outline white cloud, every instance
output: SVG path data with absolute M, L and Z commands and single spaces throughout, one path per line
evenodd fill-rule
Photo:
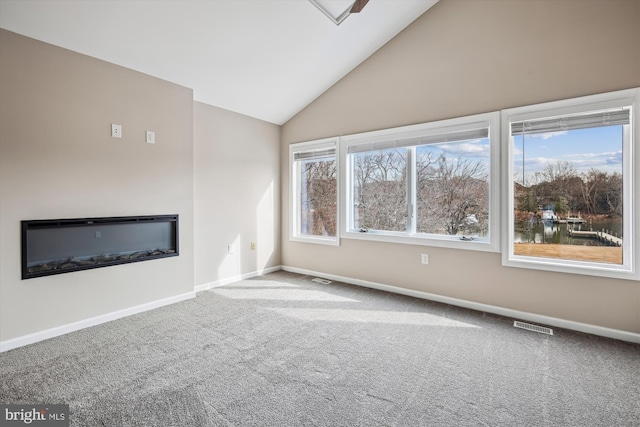
M 552 132 L 535 134 L 527 135 L 536 138 L 540 138 L 544 140 L 546 140 L 556 136 L 559 136 L 564 135 L 568 133 L 567 131 L 554 131 L 556 132 Z
M 622 152 L 621 150 L 619 151 L 610 152 L 596 153 L 581 153 L 573 154 L 569 157 L 574 158 L 608 158 L 606 159 L 612 158 L 610 159 L 616 158 L 620 159 L 621 162 L 622 158 Z
M 622 172 L 621 168 L 622 160 L 622 151 L 616 151 L 614 152 L 592 153 L 583 153 L 559 156 L 550 158 L 546 157 L 531 157 L 525 158 L 525 174 L 531 174 L 537 172 L 543 171 L 547 165 L 554 164 L 560 161 L 567 161 L 575 167 L 578 173 L 584 173 L 593 168 L 605 172 Z M 522 172 L 522 159 L 514 156 L 514 169 L 520 173 Z
M 476 140 L 472 141 L 468 141 L 458 143 L 442 144 L 438 147 L 444 152 L 457 155 L 470 154 L 475 156 L 480 155 L 484 155 L 488 156 L 490 151 L 489 143 L 478 143 L 482 140 Z

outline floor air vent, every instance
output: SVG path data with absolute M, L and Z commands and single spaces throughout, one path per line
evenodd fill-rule
M 313 278 L 312 281 L 324 284 L 328 284 L 333 283 L 329 280 L 320 278 Z
M 553 335 L 553 330 L 549 328 L 531 324 L 519 321 L 514 321 L 514 327 L 515 327 L 532 331 L 549 335 Z

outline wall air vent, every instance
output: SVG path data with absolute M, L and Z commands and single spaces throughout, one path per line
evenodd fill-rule
M 315 278 L 311 281 L 323 284 L 328 284 L 333 283 L 329 280 L 320 278 Z
M 531 324 L 519 321 L 514 321 L 514 327 L 528 330 L 532 331 L 549 335 L 553 335 L 553 330 L 549 328 Z

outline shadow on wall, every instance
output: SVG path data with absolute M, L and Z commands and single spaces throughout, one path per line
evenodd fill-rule
M 248 217 L 240 213 L 233 223 L 233 227 L 240 230 L 234 237 L 225 242 L 218 242 L 225 245 L 226 254 L 221 257 L 217 270 L 217 279 L 222 280 L 239 277 L 241 275 L 263 270 L 274 264 L 276 256 L 277 229 L 275 186 L 273 179 L 263 193 L 260 199 L 256 204 L 254 218 Z M 254 227 L 244 228 L 245 221 L 255 223 Z
M 273 265 L 279 232 L 278 226 L 279 218 L 277 214 L 278 201 L 275 194 L 275 183 L 271 181 L 256 208 L 256 230 L 257 242 L 256 240 L 257 262 L 253 271 L 260 270 Z

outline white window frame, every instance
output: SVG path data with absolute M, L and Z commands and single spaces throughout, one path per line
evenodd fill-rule
M 338 152 L 338 144 L 339 138 L 334 137 L 311 141 L 291 144 L 289 147 L 289 211 L 290 215 L 289 222 L 289 240 L 294 241 L 339 246 L 340 242 L 340 217 L 339 213 L 340 201 L 340 164 Z M 297 168 L 298 163 L 294 159 L 295 153 L 328 150 L 326 149 L 335 149 L 336 173 L 336 236 L 317 236 L 302 234 L 299 232 L 300 228 L 299 220 L 300 216 L 299 207 L 299 201 L 301 189 L 301 184 L 298 179 L 299 174 Z
M 340 222 L 342 226 L 340 234 L 342 238 L 450 248 L 494 252 L 500 252 L 501 237 L 500 218 L 501 214 L 500 203 L 500 111 L 476 115 L 389 129 L 351 135 L 340 137 L 339 176 L 344 177 L 339 199 L 343 201 L 340 211 Z M 460 236 L 453 236 L 419 233 L 370 230 L 366 232 L 359 232 L 352 227 L 353 212 L 352 189 L 353 180 L 348 151 L 351 145 L 374 144 L 382 141 L 407 139 L 472 129 L 487 125 L 489 129 L 490 153 L 489 189 L 489 228 L 488 239 L 461 240 Z
M 633 197 L 638 187 L 637 179 L 640 166 L 640 141 L 638 128 L 640 121 L 640 88 L 626 90 L 559 101 L 502 110 L 503 176 L 503 186 L 506 198 L 503 202 L 503 265 L 507 266 L 613 278 L 639 280 L 638 269 L 639 261 L 638 257 L 640 221 L 638 217 L 640 210 L 640 196 Z M 559 116 L 631 106 L 630 121 L 631 134 L 623 142 L 623 236 L 623 261 L 622 265 L 560 259 L 514 255 L 514 187 L 513 183 L 514 169 L 514 150 L 510 123 L 541 118 Z

